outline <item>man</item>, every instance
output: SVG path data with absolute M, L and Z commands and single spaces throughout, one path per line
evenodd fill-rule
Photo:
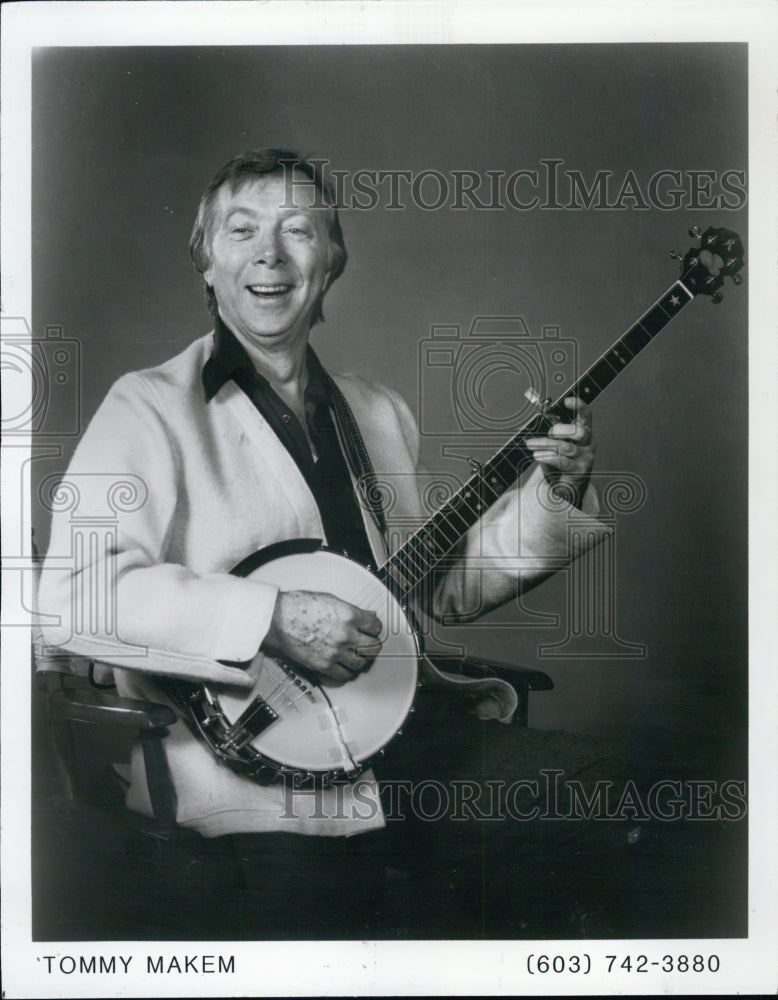
M 290 151 L 268 150 L 243 154 L 219 170 L 203 196 L 189 247 L 203 281 L 216 328 L 163 366 L 119 378 L 88 427 L 65 477 L 79 488 L 79 516 L 98 515 L 105 502 L 99 476 L 109 472 L 141 484 L 141 501 L 122 513 L 110 544 L 84 552 L 75 568 L 62 568 L 53 557 L 43 569 L 39 600 L 42 611 L 62 622 L 45 630 L 48 643 L 114 665 L 117 689 L 126 696 L 166 701 L 159 677 L 251 688 L 246 668 L 260 651 L 281 656 L 336 684 L 347 684 L 371 664 L 381 649 L 382 622 L 376 614 L 322 591 L 290 590 L 229 573 L 247 555 L 276 542 L 305 537 L 320 538 L 366 563 L 381 564 L 387 555 L 379 521 L 353 490 L 359 472 L 342 449 L 344 430 L 333 417 L 335 396 L 342 392 L 377 476 L 390 475 L 398 485 L 396 512 L 410 520 L 423 512 L 414 475 L 419 467 L 419 435 L 409 409 L 396 392 L 358 378 L 327 375 L 309 345 L 310 328 L 323 318 L 322 300 L 345 266 L 346 252 L 331 192 L 316 169 Z M 598 539 L 604 535 L 587 485 L 594 454 L 590 412 L 583 402 L 569 399 L 570 421 L 527 443 L 539 464 L 523 488 L 509 489 L 467 534 L 437 579 L 429 613 L 437 615 L 490 610 L 544 579 L 568 557 L 568 519 L 578 516 Z M 370 771 L 359 782 L 290 801 L 282 783 L 259 784 L 223 766 L 180 720 L 164 743 L 177 802 L 177 822 L 223 844 L 230 837 L 241 857 L 302 832 L 322 842 L 384 827 L 379 787 Z M 116 599 L 115 627 L 79 628 L 78 607 L 93 595 L 96 580 Z M 127 800 L 129 808 L 148 813 L 151 805 L 139 754 L 134 754 Z M 50 556 L 69 551 L 70 519 L 65 512 L 53 517 Z M 486 698 L 477 714 L 510 717 L 510 692 L 502 687 L 500 708 Z M 441 730 L 441 705 L 450 705 L 445 694 L 427 714 Z M 426 666 L 433 687 L 445 689 L 448 679 Z M 573 499 L 575 507 L 551 497 L 551 489 Z M 439 757 L 449 760 L 448 744 L 438 744 Z M 490 725 L 465 716 L 464 726 Z

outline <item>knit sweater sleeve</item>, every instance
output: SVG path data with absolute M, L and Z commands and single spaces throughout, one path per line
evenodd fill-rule
M 142 373 L 122 377 L 113 387 L 86 430 L 66 474 L 52 498 L 53 513 L 50 545 L 41 576 L 37 606 L 44 617 L 42 629 L 46 642 L 78 654 L 131 669 L 248 686 L 252 683 L 242 670 L 218 662 L 251 660 L 269 629 L 277 592 L 274 586 L 220 572 L 200 574 L 167 560 L 168 541 L 181 505 L 180 455 L 156 396 Z

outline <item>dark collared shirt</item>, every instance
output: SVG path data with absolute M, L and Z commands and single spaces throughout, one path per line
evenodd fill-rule
M 318 506 L 329 547 L 346 553 L 365 564 L 374 562 L 347 465 L 341 449 L 331 412 L 331 393 L 328 376 L 312 348 L 308 346 L 307 361 L 308 379 L 304 394 L 304 405 L 308 431 L 316 452 L 314 457 L 305 432 L 298 418 L 277 394 L 266 379 L 256 371 L 246 350 L 221 319 L 216 317 L 214 351 L 203 367 L 202 378 L 206 402 L 210 401 L 226 382 L 232 379 L 246 394 L 296 462 Z

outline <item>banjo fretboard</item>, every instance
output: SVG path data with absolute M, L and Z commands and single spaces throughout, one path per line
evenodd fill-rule
M 534 460 L 525 442 L 529 437 L 545 434 L 552 425 L 571 413 L 563 405 L 564 398 L 577 396 L 588 403 L 593 401 L 694 297 L 683 282 L 679 279 L 644 315 L 569 388 L 555 399 L 538 402 L 538 413 L 489 460 L 477 466 L 473 474 L 436 512 L 433 516 L 394 553 L 378 572 L 378 577 L 402 604 L 435 566 L 448 554 L 488 508 L 517 481 Z

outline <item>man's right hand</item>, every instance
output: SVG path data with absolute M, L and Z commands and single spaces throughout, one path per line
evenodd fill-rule
M 359 608 L 328 593 L 301 591 L 279 591 L 269 631 L 262 646 L 263 652 L 279 654 L 332 680 L 342 682 L 350 680 L 372 663 L 383 645 L 379 638 L 382 627 L 380 619 L 374 612 Z

